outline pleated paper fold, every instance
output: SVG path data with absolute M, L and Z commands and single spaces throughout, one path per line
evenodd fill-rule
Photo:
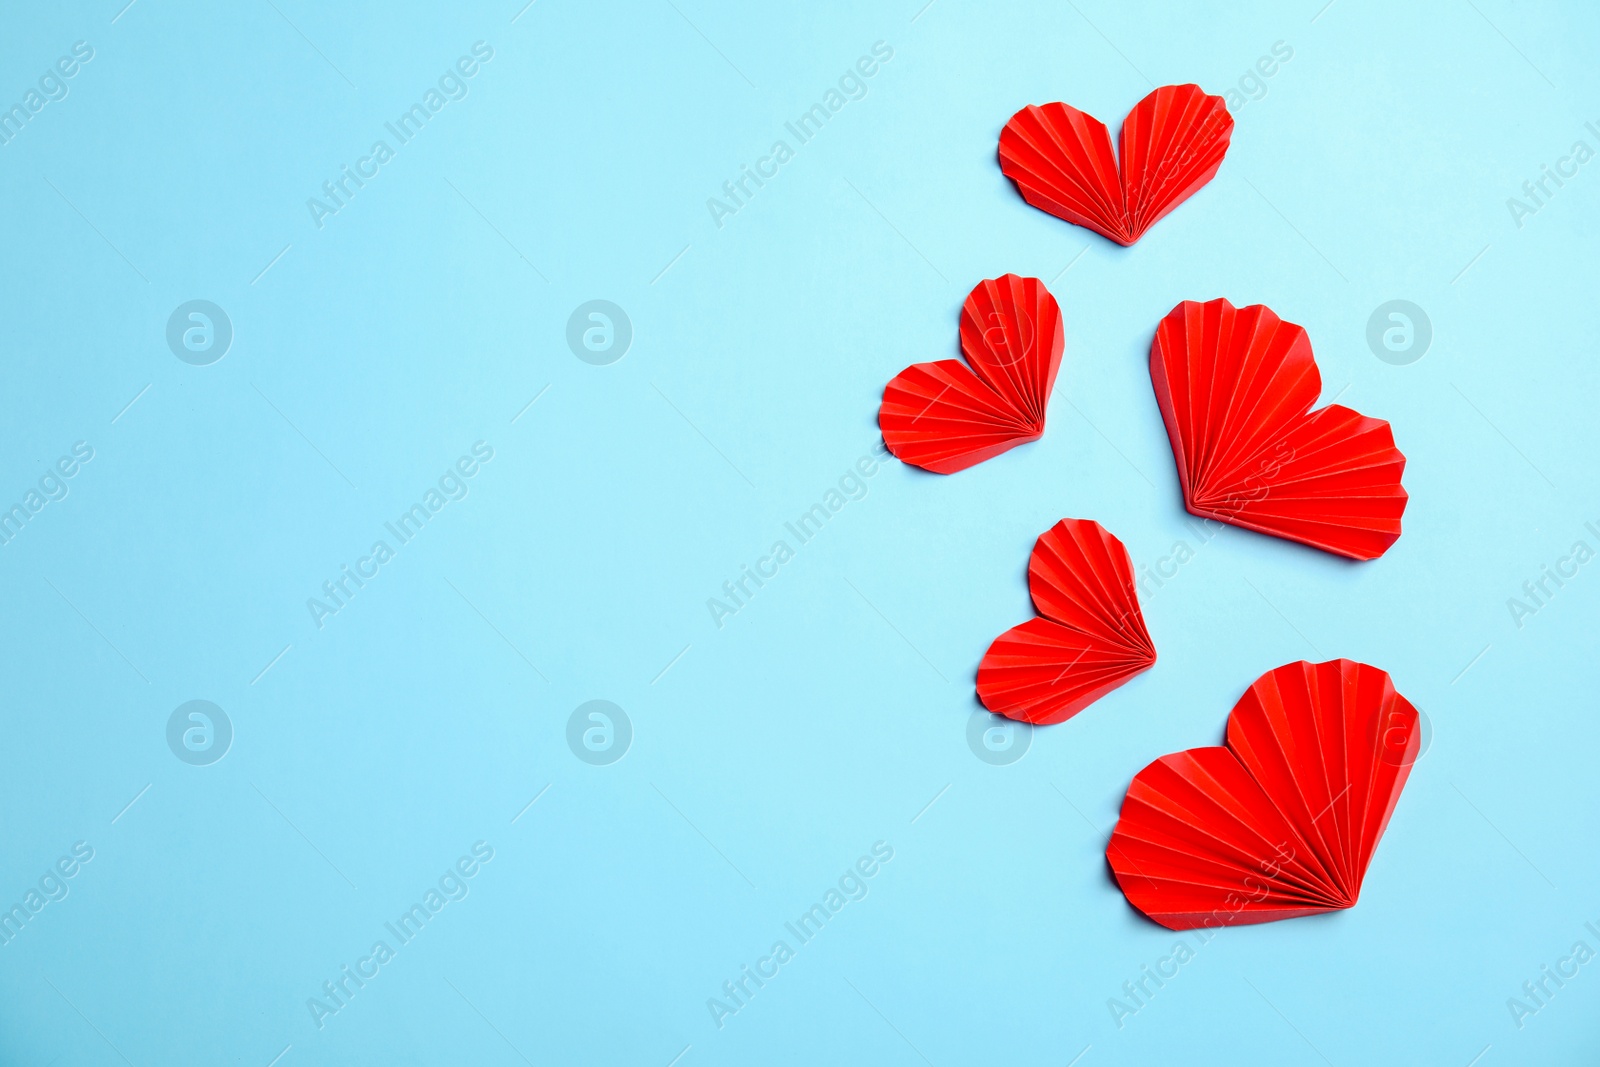
M 1108 127 L 1093 117 L 1062 102 L 1028 106 L 1017 112 L 1001 131 L 998 154 L 1002 172 L 1015 183 L 1027 203 L 1074 224 L 1087 227 L 1125 246 L 1133 244 L 1146 230 L 1214 177 L 1229 146 L 1234 122 L 1220 97 L 1208 95 L 1194 84 L 1164 86 L 1150 93 L 1127 116 L 1120 132 L 1118 153 L 1114 155 Z
M 1156 655 L 1138 603 L 1130 561 L 1124 545 L 1095 521 L 1065 518 L 1038 538 L 1029 562 L 1029 588 L 1039 616 L 1008 630 L 991 644 L 976 674 L 978 697 L 989 710 L 1020 721 L 1046 725 L 1063 721 L 1155 663 Z
M 1417 756 L 1421 740 L 1418 712 L 1394 687 L 1388 675 L 1375 667 L 1342 659 L 1317 664 L 1294 662 L 1264 674 L 1240 699 L 1229 716 L 1225 746 L 1191 749 L 1157 759 L 1133 777 L 1106 854 L 1120 888 L 1134 908 L 1172 930 L 1262 922 L 1351 907 L 1356 903 L 1369 864 Z
M 1047 404 L 1064 348 L 1063 324 L 1057 303 L 1040 280 L 1009 274 L 977 284 L 964 303 L 960 324 L 960 344 L 967 361 L 949 359 L 909 366 L 887 383 L 880 408 L 879 423 L 887 448 L 903 461 L 942 474 L 957 472 L 1043 435 Z
M 1363 560 L 1381 555 L 1400 535 L 1407 494 L 1400 483 L 1406 459 L 1396 447 L 1389 424 L 1337 404 L 1310 411 L 1321 391 L 1321 380 L 1305 330 L 1259 305 L 1238 309 L 1223 298 L 1203 303 L 1183 301 L 1159 323 L 1151 349 L 1149 371 L 1174 454 L 1187 509 L 1192 513 Z

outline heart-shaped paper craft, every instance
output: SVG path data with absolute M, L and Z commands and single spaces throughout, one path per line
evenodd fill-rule
M 1001 171 L 1015 183 L 1027 203 L 1074 224 L 1087 227 L 1124 246 L 1133 244 L 1147 229 L 1214 177 L 1229 146 L 1234 122 L 1221 97 L 1208 95 L 1195 84 L 1158 87 L 1128 114 L 1120 133 L 1118 154 L 1114 156 L 1108 128 L 1092 116 L 1061 102 L 1028 106 L 1011 117 L 998 138 Z
M 1343 659 L 1317 664 L 1291 662 L 1260 677 L 1229 714 L 1225 746 L 1192 749 L 1157 759 L 1133 778 L 1106 853 L 1119 887 L 1132 905 L 1159 924 L 1176 930 L 1270 921 L 1350 907 L 1357 901 L 1365 872 L 1420 749 L 1419 715 L 1380 669 Z
M 977 673 L 977 695 L 989 710 L 1026 723 L 1049 724 L 1062 722 L 1153 664 L 1157 658 L 1138 603 L 1129 556 L 1123 544 L 1095 521 L 1065 518 L 1038 538 L 1029 562 L 1029 588 L 1039 616 L 1009 630 L 990 644 Z
M 1009 275 L 979 283 L 968 296 L 960 318 L 960 343 L 969 365 L 954 359 L 912 365 L 893 378 L 885 388 L 878 421 L 888 449 L 903 461 L 942 474 L 959 471 L 1043 434 L 1047 404 L 1065 343 L 1059 306 L 1040 280 Z
M 1379 556 L 1398 539 L 1408 495 L 1400 484 L 1406 457 L 1396 448 L 1389 424 L 1336 404 L 1310 412 L 1321 391 L 1321 381 L 1306 332 L 1260 305 L 1238 309 L 1222 298 L 1205 303 L 1182 302 L 1160 322 L 1149 356 L 1152 381 L 1174 453 L 1187 511 L 1364 561 Z

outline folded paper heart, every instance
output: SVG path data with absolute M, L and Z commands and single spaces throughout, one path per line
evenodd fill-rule
M 1400 484 L 1406 457 L 1396 448 L 1389 424 L 1337 404 L 1310 411 L 1321 392 L 1321 380 L 1305 330 L 1260 305 L 1237 309 L 1223 298 L 1204 303 L 1182 302 L 1160 322 L 1151 348 L 1150 374 L 1174 454 L 1187 511 L 1364 561 L 1380 555 L 1398 539 L 1408 495 Z
M 1133 906 L 1161 925 L 1177 930 L 1271 921 L 1350 907 L 1356 903 L 1369 862 L 1391 816 L 1420 747 L 1419 715 L 1380 669 L 1343 659 L 1317 664 L 1293 662 L 1265 674 L 1241 697 L 1229 716 L 1225 746 L 1192 749 L 1157 759 L 1133 778 L 1106 854 L 1119 887 Z
M 1147 229 L 1214 177 L 1229 147 L 1234 122 L 1220 97 L 1208 95 L 1194 84 L 1159 87 L 1138 103 L 1123 122 L 1116 155 L 1106 125 L 1065 103 L 1031 105 L 1014 114 L 1000 134 L 998 154 L 1002 172 L 1015 183 L 1027 203 L 1074 224 L 1086 227 L 1125 246 L 1133 244 Z
M 1065 343 L 1058 305 L 1041 281 L 1009 274 L 977 284 L 964 303 L 960 321 L 960 344 L 970 366 L 954 359 L 912 365 L 894 377 L 885 388 L 879 414 L 879 425 L 888 449 L 903 461 L 944 475 L 961 470 L 1042 435 L 1047 404 Z
M 977 673 L 977 695 L 989 710 L 1026 723 L 1049 724 L 1062 722 L 1153 664 L 1157 658 L 1139 607 L 1128 553 L 1122 543 L 1094 521 L 1065 518 L 1039 537 L 1030 558 L 1028 573 L 1030 592 L 1039 616 L 1010 629 L 991 644 Z

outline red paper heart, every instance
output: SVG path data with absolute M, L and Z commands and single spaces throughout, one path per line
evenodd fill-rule
M 1173 930 L 1262 922 L 1351 907 L 1356 903 L 1367 867 L 1420 749 L 1419 715 L 1380 669 L 1347 660 L 1289 663 L 1262 676 L 1241 698 L 1229 716 L 1225 746 L 1192 749 L 1157 759 L 1133 778 L 1107 849 L 1107 859 L 1128 902 L 1151 919 Z
M 990 644 L 977 673 L 977 695 L 989 710 L 1020 721 L 1046 725 L 1063 721 L 1155 663 L 1156 656 L 1139 607 L 1128 553 L 1120 541 L 1094 521 L 1065 518 L 1038 538 L 1029 562 L 1029 588 L 1039 616 L 1009 630 Z
M 1145 231 L 1213 177 L 1227 152 L 1234 123 L 1221 97 L 1207 95 L 1195 84 L 1159 87 L 1140 102 L 1125 119 L 1119 138 L 1120 168 L 1105 124 L 1062 102 L 1028 106 L 1011 117 L 998 138 L 1001 171 L 1016 184 L 1026 203 L 1068 221 L 1091 229 L 1125 246 L 1134 243 Z
M 1043 435 L 1046 407 L 1065 343 L 1058 304 L 1039 279 L 1009 275 L 979 283 L 965 301 L 960 322 L 960 345 L 971 367 L 955 359 L 912 365 L 893 378 L 885 388 L 879 414 L 879 423 L 887 448 L 903 461 L 941 474 L 953 473 Z
M 1336 404 L 1310 412 L 1321 391 L 1320 378 L 1304 328 L 1284 321 L 1263 305 L 1237 309 L 1222 298 L 1205 303 L 1182 302 L 1162 320 L 1151 347 L 1151 378 L 1174 453 L 1187 509 L 1191 513 L 1292 540 L 1358 560 L 1376 558 L 1398 539 L 1408 495 L 1400 484 L 1406 457 L 1396 448 L 1389 424 Z

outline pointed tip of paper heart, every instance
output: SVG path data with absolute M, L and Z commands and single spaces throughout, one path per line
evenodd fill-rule
M 1016 720 L 1044 726 L 1063 722 L 1154 664 L 1157 657 L 1139 606 L 1129 556 L 1121 542 L 1093 520 L 1063 519 L 1037 539 L 1028 568 L 1029 587 L 1038 616 L 1008 630 L 992 643 L 979 666 L 976 683 L 979 699 L 989 710 Z
M 1421 747 L 1418 711 L 1397 692 L 1385 671 L 1343 658 L 1322 663 L 1293 662 L 1265 673 L 1244 693 L 1230 713 L 1224 745 L 1192 749 L 1159 758 L 1134 776 L 1106 852 L 1114 877 L 1130 904 L 1155 922 L 1176 930 L 1263 922 L 1349 908 L 1358 902 L 1365 874 Z

